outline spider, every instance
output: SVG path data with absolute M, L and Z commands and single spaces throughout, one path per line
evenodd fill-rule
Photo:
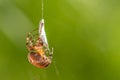
M 53 51 L 53 49 L 52 47 L 52 51 L 50 51 L 49 46 L 47 42 L 47 40 L 44 28 L 44 19 L 42 19 L 39 26 L 39 29 L 34 30 L 33 31 L 28 33 L 26 40 L 26 46 L 29 52 L 28 57 L 29 62 L 33 65 L 39 68 L 44 68 L 49 67 L 47 66 L 51 63 Z M 40 31 L 39 32 L 34 34 L 34 33 L 36 30 Z

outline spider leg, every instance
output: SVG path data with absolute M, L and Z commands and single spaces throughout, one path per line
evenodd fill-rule
M 52 56 L 54 51 L 53 47 L 52 46 L 52 51 L 51 51 L 49 56 Z
M 33 50 L 33 38 L 32 40 L 33 36 L 32 38 L 31 33 L 28 33 L 26 40 L 26 46 L 30 52 L 30 50 Z
M 49 57 L 51 60 L 53 55 L 54 50 L 53 47 L 51 52 L 49 48 L 49 54 L 50 52 Z
M 33 33 L 39 29 L 37 28 L 35 29 L 28 33 L 26 40 L 26 47 L 27 47 L 29 51 L 33 50 L 34 44 L 36 40 L 35 38 L 37 34 L 38 36 L 38 33 Z
M 53 55 L 54 50 L 53 46 L 52 48 L 51 55 Z
M 33 32 L 38 30 L 38 28 L 37 28 L 33 30 L 29 33 L 33 33 Z

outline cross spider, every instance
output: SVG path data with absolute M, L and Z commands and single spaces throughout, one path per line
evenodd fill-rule
M 39 29 L 33 30 L 32 32 L 28 33 L 26 40 L 26 46 L 29 52 L 28 57 L 29 62 L 33 65 L 39 68 L 44 68 L 48 66 L 51 62 L 53 52 L 53 48 L 52 47 L 52 51 L 50 51 L 49 46 L 47 42 L 47 39 L 45 34 L 44 25 L 44 19 L 42 19 L 39 26 Z M 37 30 L 38 30 L 40 31 L 36 34 L 35 32 L 35 34 L 33 33 Z

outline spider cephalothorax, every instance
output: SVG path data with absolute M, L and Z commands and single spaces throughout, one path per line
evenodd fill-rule
M 40 32 L 36 33 L 38 34 L 34 33 L 36 30 L 34 30 L 27 35 L 26 42 L 26 46 L 29 51 L 28 58 L 29 62 L 35 66 L 39 68 L 44 68 L 48 66 L 51 62 L 53 52 L 53 48 L 51 53 L 51 50 L 50 52 L 49 46 L 47 42 L 47 40 L 44 29 L 44 20 L 42 19 L 40 23 L 39 29 L 36 29 Z

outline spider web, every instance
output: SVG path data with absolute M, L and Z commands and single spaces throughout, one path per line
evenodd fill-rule
M 34 39 L 35 42 L 38 36 L 40 37 L 40 33 L 42 35 L 43 38 L 42 38 L 44 42 L 49 46 L 48 42 L 47 41 L 46 33 L 44 28 L 44 18 L 43 17 L 45 16 L 43 15 L 44 13 L 43 13 L 43 9 L 44 9 L 44 3 L 43 0 L 41 0 L 42 6 L 41 6 L 41 11 L 42 11 L 42 18 L 39 25 L 39 28 L 37 28 L 37 29 L 33 30 L 33 32 L 32 32 L 33 35 L 32 36 Z M 60 80 L 60 73 L 59 73 L 59 70 L 58 67 L 57 67 L 55 59 L 52 62 L 53 63 L 53 68 L 54 68 L 55 74 L 56 74 L 57 80 Z M 29 71 L 29 77 L 30 77 L 30 80 L 41 80 L 41 76 L 38 74 L 31 73 L 31 71 Z M 42 76 L 44 80 L 47 80 L 47 74 L 46 71 L 44 71 L 43 76 Z M 41 31 L 41 30 L 43 30 Z M 38 31 L 36 32 L 36 31 Z M 42 23 L 43 23 L 43 24 Z M 41 29 L 42 28 L 42 29 Z M 38 34 L 39 33 L 39 34 Z M 34 77 L 33 77 L 34 76 Z

